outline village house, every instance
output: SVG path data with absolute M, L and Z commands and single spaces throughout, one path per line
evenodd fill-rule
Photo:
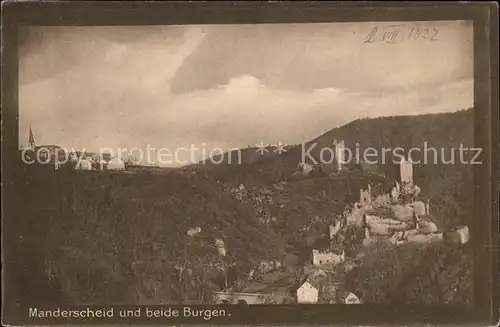
M 86 159 L 82 159 L 77 162 L 74 169 L 76 170 L 85 171 L 89 171 L 93 170 L 93 167 L 92 162 Z
M 361 304 L 361 301 L 355 294 L 344 289 L 339 289 L 336 293 L 336 303 L 339 304 Z
M 296 293 L 296 299 L 297 303 L 304 303 L 313 304 L 318 302 L 319 296 L 319 289 L 310 281 L 306 280 L 297 288 Z
M 107 164 L 107 169 L 110 170 L 124 170 L 125 168 L 125 164 L 123 160 L 118 157 L 113 157 Z
M 313 265 L 317 266 L 320 265 L 337 265 L 345 261 L 345 251 L 341 251 L 343 252 L 341 254 L 337 254 L 327 250 L 326 251 L 322 251 L 314 249 L 312 251 L 312 261 Z

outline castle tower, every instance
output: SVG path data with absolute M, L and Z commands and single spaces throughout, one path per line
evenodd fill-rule
M 336 163 L 338 172 L 342 171 L 343 165 L 346 164 L 346 160 L 345 149 L 346 151 L 345 145 L 345 141 L 343 140 L 337 142 L 337 140 L 334 140 L 334 146 Z
M 408 161 L 403 158 L 400 163 L 400 180 L 402 184 L 414 185 L 413 184 L 413 166 L 411 161 L 409 159 Z

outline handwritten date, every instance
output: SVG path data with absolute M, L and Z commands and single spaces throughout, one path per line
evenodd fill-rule
M 391 25 L 384 28 L 377 26 L 373 27 L 363 43 L 396 43 L 408 40 L 413 41 L 421 40 L 430 41 L 437 41 L 439 30 L 435 28 L 408 28 L 404 25 Z

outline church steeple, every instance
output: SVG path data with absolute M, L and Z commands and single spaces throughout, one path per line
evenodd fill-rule
M 34 149 L 35 147 L 35 142 L 31 127 L 30 125 L 29 134 L 29 139 L 28 144 L 29 148 Z

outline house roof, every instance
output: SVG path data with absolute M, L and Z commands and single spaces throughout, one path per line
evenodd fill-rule
M 302 281 L 298 288 L 297 289 L 303 286 L 306 282 L 308 283 L 315 288 L 319 290 L 321 288 L 321 284 L 318 280 L 314 278 L 310 278 L 309 276 L 306 276 Z

